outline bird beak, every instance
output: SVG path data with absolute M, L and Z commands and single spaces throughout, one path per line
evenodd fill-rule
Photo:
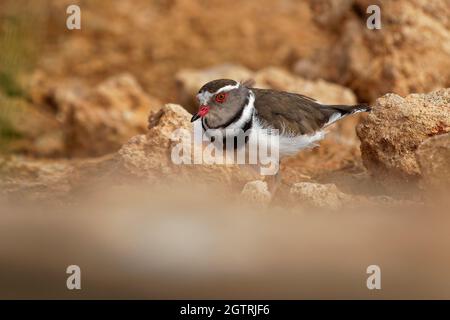
M 196 121 L 199 117 L 200 119 L 200 115 L 197 113 L 192 116 L 191 121 L 192 122 Z
M 202 105 L 197 113 L 193 115 L 192 119 L 191 117 L 191 122 L 193 122 L 200 118 L 200 117 L 204 117 L 209 111 L 210 107 L 205 105 Z

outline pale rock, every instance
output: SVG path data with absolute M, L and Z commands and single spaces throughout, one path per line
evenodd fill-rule
M 438 192 L 440 195 L 444 194 L 448 195 L 450 187 L 450 133 L 447 133 L 429 138 L 420 144 L 416 152 L 416 158 L 418 162 L 422 176 L 422 183 L 425 190 L 430 193 Z
M 290 190 L 290 199 L 300 206 L 308 207 L 330 209 L 335 210 L 340 208 L 350 201 L 351 196 L 344 194 L 333 184 L 321 184 L 309 182 L 294 183 Z
M 389 92 L 394 92 L 403 96 L 413 92 L 426 92 L 448 86 L 450 78 L 450 8 L 448 0 L 437 0 L 433 1 L 423 0 L 399 0 L 395 1 L 367 0 L 340 1 L 328 0 L 309 0 L 313 13 L 314 19 L 321 27 L 337 37 L 329 46 L 314 56 L 306 58 L 312 63 L 303 61 L 296 69 L 301 74 L 309 71 L 303 67 L 313 64 L 324 78 L 350 87 L 361 97 L 368 101 L 373 101 L 380 96 Z M 369 16 L 366 11 L 370 5 L 379 5 L 381 13 L 381 30 L 371 30 L 367 28 L 366 21 Z
M 144 135 L 138 135 L 132 138 L 120 148 L 117 154 L 118 165 L 131 175 L 137 177 L 152 178 L 163 177 L 168 180 L 199 181 L 203 180 L 214 183 L 221 183 L 227 186 L 236 185 L 242 185 L 249 181 L 254 180 L 258 176 L 257 172 L 243 165 L 229 164 L 224 165 L 216 164 L 174 164 L 171 158 L 171 149 L 180 143 L 184 144 L 187 143 L 191 146 L 191 156 L 195 150 L 192 144 L 193 139 L 185 140 L 175 136 L 174 134 L 176 130 L 184 129 L 183 133 L 191 135 L 192 129 L 192 124 L 190 121 L 191 116 L 182 106 L 173 104 L 167 104 L 157 113 L 149 118 L 149 131 Z
M 357 128 L 357 133 L 361 141 L 361 151 L 364 164 L 374 178 L 390 191 L 400 191 L 408 184 L 415 185 L 422 173 L 415 154 L 420 144 L 430 137 L 450 132 L 450 89 L 442 89 L 428 94 L 412 94 L 404 98 L 394 94 L 388 94 L 378 99 L 368 117 Z
M 270 203 L 272 196 L 268 189 L 267 183 L 258 179 L 257 181 L 253 181 L 246 183 L 240 195 L 243 200 L 248 203 L 264 206 Z
M 147 123 L 147 115 L 158 110 L 161 105 L 159 101 L 147 95 L 142 89 L 133 76 L 129 74 L 122 74 L 109 78 L 92 88 L 75 81 L 70 81 L 62 83 L 53 83 L 45 79 L 43 75 L 37 73 L 31 86 L 30 92 L 33 102 L 46 108 L 47 111 L 53 113 L 55 118 L 60 122 L 64 135 L 65 153 L 70 156 L 81 157 L 102 155 L 118 150 L 122 144 L 134 135 L 145 132 Z

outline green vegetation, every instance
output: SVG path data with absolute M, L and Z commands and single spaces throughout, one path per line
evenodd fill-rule
M 16 103 L 9 98 L 4 97 L 0 96 L 0 153 L 4 153 L 9 150 L 7 149 L 12 141 L 22 138 L 22 135 L 13 124 L 14 119 L 17 117 L 17 113 L 19 110 Z
M 6 1 L 0 5 L 0 152 L 5 152 L 10 142 L 20 138 L 20 135 L 13 125 L 15 117 L 20 110 L 13 110 L 17 107 L 15 100 L 26 99 L 26 91 L 20 81 L 20 76 L 26 74 L 32 70 L 36 62 L 39 50 L 39 41 L 43 28 L 41 28 L 44 21 L 40 10 L 38 6 L 31 4 L 34 2 Z
M 19 85 L 14 78 L 14 75 L 4 72 L 0 72 L 0 88 L 3 92 L 6 95 L 12 97 L 22 97 L 24 96 L 24 92 L 22 88 Z

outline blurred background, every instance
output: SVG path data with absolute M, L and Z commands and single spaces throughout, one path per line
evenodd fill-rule
M 443 214 L 442 197 L 429 206 L 417 163 L 404 165 L 405 170 L 387 170 L 405 144 L 416 150 L 418 142 L 379 145 L 380 151 L 386 153 L 384 175 L 380 175 L 370 165 L 375 152 L 364 151 L 354 129 L 367 115 L 351 117 L 333 127 L 321 146 L 282 161 L 282 192 L 269 206 L 264 205 L 264 191 L 247 207 L 240 191 L 250 179 L 239 170 L 203 170 L 198 189 L 177 183 L 177 178 L 201 175 L 184 169 L 173 168 L 166 159 L 169 142 L 164 130 L 187 125 L 187 114 L 197 110 L 193 96 L 206 81 L 224 77 L 238 80 L 255 79 L 257 86 L 302 93 L 329 104 L 365 102 L 382 105 L 377 99 L 389 92 L 404 96 L 413 93 L 425 93 L 450 86 L 450 4 L 448 0 L 141 0 L 119 1 L 93 0 L 4 0 L 0 2 L 0 182 L 1 193 L 0 298 L 450 298 L 447 219 Z M 367 291 L 365 270 L 370 263 L 382 266 L 383 291 Z M 81 292 L 67 291 L 65 269 L 68 264 L 80 264 L 83 276 Z M 318 183 L 306 197 L 313 203 L 299 206 L 288 193 L 293 183 Z M 366 27 L 368 5 L 375 4 L 381 8 L 382 29 L 372 31 Z M 66 7 L 75 4 L 81 8 L 81 30 L 68 30 Z M 450 131 L 447 110 L 433 134 L 424 133 L 421 139 Z M 401 176 L 395 189 L 373 177 Z M 384 136 L 394 136 L 385 129 L 401 125 L 372 121 Z M 315 198 L 322 186 L 334 183 L 340 190 L 332 188 Z M 180 104 L 181 109 L 161 109 L 167 103 Z M 339 204 L 351 196 L 351 210 Z M 200 193 L 207 201 L 194 201 Z M 443 169 L 449 169 L 444 156 Z

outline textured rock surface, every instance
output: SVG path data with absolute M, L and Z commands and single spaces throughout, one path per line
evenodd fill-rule
M 0 158 L 0 194 L 7 196 L 13 195 L 21 198 L 18 199 L 38 199 L 52 197 L 57 197 L 66 193 L 72 189 L 68 179 L 73 171 L 73 167 L 69 161 L 62 160 L 58 161 L 38 160 L 19 157 L 10 157 L 8 158 Z
M 147 92 L 165 102 L 176 102 L 185 105 L 181 100 L 173 100 L 177 93 L 175 81 L 171 75 L 186 67 L 202 68 L 229 61 L 242 64 L 256 70 L 271 64 L 287 66 L 298 57 L 311 56 L 318 50 L 327 46 L 331 37 L 311 21 L 311 14 L 306 1 L 287 0 L 282 2 L 270 0 L 232 2 L 220 0 L 204 1 L 200 0 L 159 1 L 137 0 L 128 3 L 99 1 L 83 8 L 83 14 L 87 21 L 96 21 L 90 28 L 84 28 L 82 33 L 74 35 L 59 27 L 61 22 L 49 18 L 57 17 L 61 10 L 65 12 L 67 4 L 58 0 L 47 0 L 50 4 L 42 9 L 52 24 L 50 28 L 61 41 L 52 41 L 53 36 L 46 40 L 52 43 L 42 56 L 41 66 L 53 78 L 65 77 L 68 73 L 75 77 L 80 77 L 94 84 L 108 76 L 114 76 L 117 70 L 127 70 L 136 76 Z
M 149 112 L 158 110 L 161 105 L 159 101 L 147 95 L 132 76 L 128 74 L 123 74 L 108 79 L 91 89 L 81 84 L 72 82 L 60 84 L 56 83 L 46 83 L 42 76 L 36 75 L 31 91 L 31 96 L 34 102 L 47 107 L 55 116 L 61 124 L 64 135 L 65 153 L 71 156 L 97 156 L 118 150 L 123 143 L 136 134 L 144 132 L 147 124 L 146 119 Z
M 211 182 L 221 182 L 228 186 L 234 184 L 242 186 L 245 182 L 253 180 L 257 177 L 256 172 L 249 169 L 243 166 L 233 165 L 209 165 L 205 164 L 197 165 L 174 164 L 171 158 L 171 149 L 180 143 L 185 143 L 192 147 L 192 155 L 195 150 L 191 139 L 185 140 L 175 137 L 174 132 L 178 129 L 185 129 L 185 133 L 192 131 L 192 125 L 190 121 L 191 116 L 182 106 L 171 104 L 167 104 L 160 111 L 150 118 L 150 128 L 146 135 L 138 135 L 132 138 L 118 151 L 117 158 L 118 163 L 127 173 L 137 177 L 153 178 L 154 177 L 163 177 L 168 180 L 191 180 L 200 179 Z
M 336 84 L 321 80 L 314 81 L 303 79 L 302 77 L 296 76 L 282 69 L 274 67 L 270 67 L 261 70 L 253 75 L 257 87 L 267 88 L 304 94 L 327 104 L 356 104 L 356 98 L 353 92 L 349 89 Z
M 330 0 L 311 0 L 310 3 L 314 13 L 315 20 L 323 27 L 335 31 L 337 24 L 341 25 L 339 37 L 327 53 L 322 52 L 314 57 L 298 62 L 297 71 L 302 75 L 309 72 L 311 66 L 321 65 L 320 71 L 314 72 L 328 79 L 350 87 L 361 97 L 372 101 L 385 93 L 392 92 L 402 95 L 406 95 L 413 92 L 427 92 L 450 84 L 450 7 L 447 0 L 429 1 L 425 0 L 371 1 L 365 0 L 343 1 L 338 2 Z M 367 7 L 374 4 L 380 5 L 381 11 L 382 29 L 379 31 L 366 28 Z
M 268 189 L 267 183 L 263 181 L 257 180 L 258 181 L 253 181 L 246 183 L 241 193 L 241 199 L 248 203 L 262 205 L 267 205 L 271 200 L 271 194 Z
M 345 209 L 352 209 L 363 210 L 371 208 L 394 208 L 392 207 L 402 208 L 422 206 L 423 202 L 400 199 L 396 199 L 388 196 L 365 196 L 346 193 L 342 192 L 335 184 L 323 184 L 311 182 L 300 182 L 292 185 L 289 194 L 292 208 L 295 213 L 298 207 L 303 208 L 316 208 L 332 210 Z
M 314 207 L 332 209 L 338 209 L 341 207 L 351 199 L 351 197 L 339 191 L 337 187 L 333 184 L 322 184 L 307 182 L 303 182 L 299 183 L 295 183 L 292 187 L 290 191 L 290 195 L 291 199 L 299 204 L 299 205 L 307 207 Z
M 421 144 L 419 146 L 416 152 L 416 156 L 422 175 L 423 185 L 428 191 L 444 193 L 448 195 L 450 184 L 450 133 L 447 133 L 430 138 L 426 140 Z
M 167 104 L 149 118 L 149 128 L 147 134 L 136 135 L 123 145 L 118 152 L 98 158 L 73 160 L 41 161 L 23 158 L 3 159 L 0 166 L 2 176 L 1 183 L 3 193 L 16 194 L 27 191 L 32 198 L 49 197 L 81 189 L 97 184 L 107 183 L 118 184 L 136 181 L 155 183 L 177 183 L 184 184 L 195 183 L 206 185 L 211 189 L 215 184 L 226 188 L 235 187 L 240 191 L 246 182 L 256 180 L 259 176 L 257 171 L 248 167 L 239 165 L 189 164 L 176 164 L 172 161 L 171 154 L 172 148 L 180 143 L 191 148 L 193 154 L 194 150 L 202 151 L 202 147 L 192 145 L 192 141 L 180 139 L 173 133 L 178 129 L 185 129 L 184 133 L 189 137 L 192 131 L 191 116 L 184 108 L 178 105 Z M 208 159 L 208 154 L 204 153 L 204 159 Z
M 361 151 L 364 164 L 373 176 L 386 187 L 395 189 L 404 183 L 414 182 L 419 178 L 421 171 L 415 157 L 415 153 L 420 144 L 431 136 L 443 134 L 450 131 L 450 89 L 443 89 L 427 94 L 412 94 L 404 98 L 394 94 L 389 94 L 377 99 L 376 103 L 366 120 L 357 127 L 357 133 L 361 141 Z

